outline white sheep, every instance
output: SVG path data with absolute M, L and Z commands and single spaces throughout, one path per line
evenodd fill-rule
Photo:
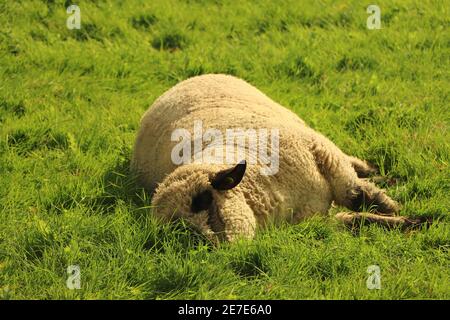
M 297 115 L 273 101 L 253 86 L 242 80 L 229 75 L 212 74 L 194 77 L 179 83 L 158 98 L 141 119 L 141 126 L 136 140 L 132 162 L 132 168 L 137 175 L 139 181 L 152 195 L 153 213 L 167 221 L 181 218 L 193 225 L 206 236 L 231 241 L 240 236 L 252 238 L 258 227 L 265 226 L 269 222 L 285 221 L 295 223 L 308 216 L 327 213 L 333 201 L 354 211 L 360 211 L 365 207 L 374 207 L 377 213 L 392 214 L 398 212 L 398 205 L 372 183 L 363 178 L 374 172 L 374 168 L 363 161 L 345 154 L 327 138 L 307 126 Z M 224 132 L 228 129 L 278 129 L 279 139 L 278 151 L 278 171 L 272 175 L 262 174 L 261 164 L 249 161 L 250 148 L 242 144 L 236 147 L 245 154 L 245 159 L 236 159 L 234 165 L 195 162 L 179 165 L 174 163 L 172 153 L 180 141 L 173 141 L 173 133 L 178 129 L 182 128 L 191 134 L 187 137 L 193 140 L 195 121 L 201 121 L 203 126 Z M 340 214 L 336 216 L 349 224 L 362 217 L 381 223 L 406 225 L 412 221 L 402 217 L 386 217 L 374 214 L 353 212 Z M 202 141 L 201 151 L 207 147 L 207 142 Z

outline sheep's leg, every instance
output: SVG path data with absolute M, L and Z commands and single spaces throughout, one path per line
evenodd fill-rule
M 356 172 L 358 177 L 361 178 L 366 178 L 377 173 L 378 173 L 378 169 L 373 165 L 372 165 L 365 161 L 355 157 L 351 156 L 347 156 L 351 164 Z
M 318 167 L 321 172 L 329 182 L 333 192 L 335 202 L 354 211 L 362 211 L 367 208 L 373 208 L 377 213 L 388 214 L 392 214 L 399 211 L 399 207 L 397 203 L 390 198 L 380 189 L 370 182 L 359 178 L 356 173 L 348 156 L 346 155 L 331 142 L 325 138 L 314 143 L 311 149 Z
M 349 195 L 347 200 L 347 204 L 343 204 L 350 209 L 356 211 L 362 211 L 365 209 L 371 209 L 375 210 L 375 212 L 383 214 L 395 214 L 400 210 L 400 206 L 393 200 L 384 193 L 385 192 L 370 182 L 359 179 L 358 185 L 353 188 L 349 191 Z
M 384 226 L 390 229 L 397 228 L 402 230 L 409 229 L 423 225 L 425 223 L 431 223 L 431 220 L 422 218 L 418 218 L 414 219 L 401 216 L 383 216 L 365 212 L 355 213 L 357 212 L 341 212 L 336 215 L 336 218 L 341 221 L 347 226 L 352 228 L 356 228 L 362 225 L 372 224 L 373 223 Z

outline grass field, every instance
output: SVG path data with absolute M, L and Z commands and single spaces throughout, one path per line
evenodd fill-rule
M 81 10 L 81 30 L 69 30 L 66 25 L 68 1 L 0 1 L 0 298 L 7 299 L 202 299 L 450 299 L 450 271 L 449 166 L 450 11 L 447 1 L 376 1 L 381 10 L 381 30 L 368 30 L 366 7 L 373 2 L 349 1 L 232 1 L 206 0 L 112 1 L 102 0 L 77 2 Z M 255 240 L 213 247 L 181 226 L 162 226 L 149 216 L 150 197 L 136 187 L 127 168 L 141 115 L 159 95 L 182 79 L 205 73 L 229 73 L 246 79 L 275 100 L 293 110 L 309 124 L 329 137 L 344 151 L 377 164 L 388 181 L 385 186 L 389 195 L 403 204 L 402 215 L 434 217 L 435 222 L 429 229 L 404 233 L 375 226 L 365 227 L 356 233 L 347 230 L 332 218 L 338 207 L 327 217 L 317 217 L 297 225 L 270 229 L 260 233 Z M 68 265 L 79 265 L 81 273 L 81 290 L 71 290 L 66 287 Z M 381 290 L 369 290 L 366 285 L 368 266 L 379 265 L 381 272 Z

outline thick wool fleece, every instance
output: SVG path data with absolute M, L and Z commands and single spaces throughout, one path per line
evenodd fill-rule
M 396 204 L 371 183 L 358 178 L 357 171 L 363 176 L 372 169 L 364 161 L 348 156 L 321 134 L 308 127 L 297 115 L 275 102 L 247 82 L 232 76 L 211 74 L 191 78 L 176 85 L 158 98 L 141 119 L 141 126 L 136 140 L 132 164 L 141 184 L 154 195 L 152 202 L 157 215 L 166 218 L 184 218 L 207 235 L 222 233 L 226 240 L 232 240 L 238 235 L 252 237 L 256 228 L 265 225 L 270 221 L 287 221 L 294 223 L 305 217 L 318 213 L 326 214 L 333 201 L 355 210 L 365 203 L 378 205 L 380 212 L 396 212 Z M 210 182 L 217 172 L 230 167 L 230 165 L 202 164 L 188 164 L 177 166 L 171 160 L 171 152 L 178 141 L 171 141 L 171 134 L 175 129 L 184 128 L 194 136 L 194 121 L 202 120 L 204 130 L 208 128 L 218 129 L 225 135 L 225 129 L 279 129 L 279 171 L 274 175 L 262 175 L 258 164 L 249 164 L 240 184 L 230 190 L 223 191 L 212 188 Z M 206 190 L 210 190 L 214 200 L 210 208 L 199 213 L 191 212 L 192 197 Z

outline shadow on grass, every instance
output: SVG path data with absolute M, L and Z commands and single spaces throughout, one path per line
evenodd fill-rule
M 138 227 L 145 232 L 146 236 L 144 249 L 156 252 L 164 252 L 169 247 L 180 252 L 197 248 L 197 247 L 206 246 L 211 249 L 214 245 L 212 241 L 207 239 L 196 231 L 193 227 L 187 224 L 183 221 L 178 221 L 170 223 L 164 223 L 152 215 L 151 196 L 146 190 L 138 186 L 136 175 L 130 170 L 130 160 L 122 161 L 113 167 L 104 174 L 102 182 L 104 191 L 102 195 L 96 198 L 92 199 L 92 209 L 103 214 L 111 214 L 115 212 L 117 206 L 123 206 L 127 207 Z
M 129 167 L 129 161 L 121 161 L 107 171 L 100 179 L 100 186 L 87 194 L 75 183 L 71 182 L 64 184 L 63 182 L 56 191 L 49 197 L 44 199 L 42 204 L 46 211 L 58 214 L 62 214 L 67 210 L 78 208 L 92 212 L 95 214 L 111 214 L 115 212 L 117 206 L 122 205 L 128 205 L 132 211 L 137 208 L 145 208 L 150 206 L 150 196 L 146 193 L 144 189 L 138 187 L 135 179 Z
M 125 204 L 134 209 L 141 208 L 150 208 L 151 195 L 137 185 L 135 174 L 130 170 L 130 162 L 128 159 L 118 163 L 104 174 L 102 180 L 103 190 L 103 194 L 92 200 L 94 209 L 103 213 L 109 213 L 114 212 L 116 206 L 120 204 Z

